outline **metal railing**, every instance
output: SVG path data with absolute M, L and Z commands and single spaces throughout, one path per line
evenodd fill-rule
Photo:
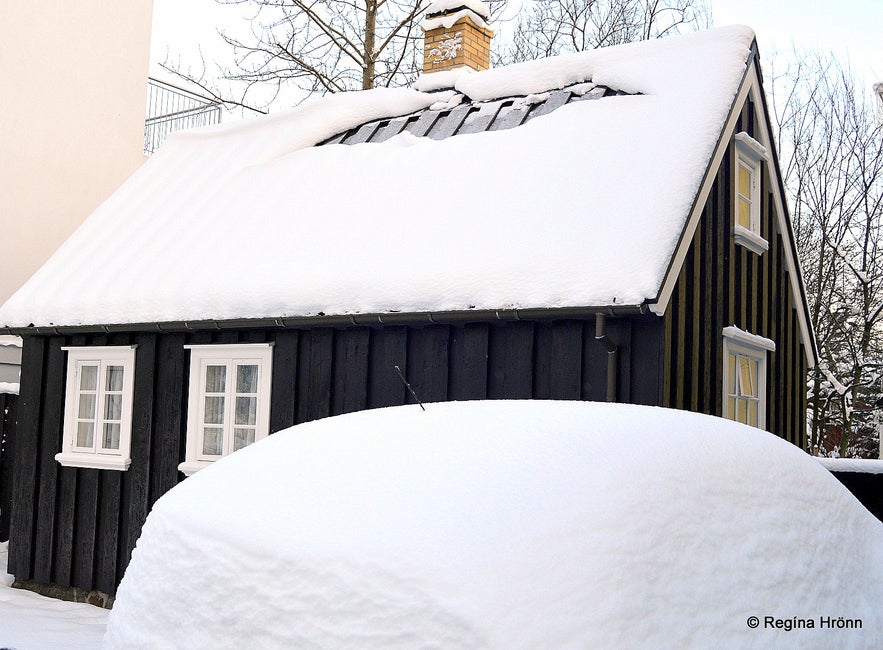
M 221 105 L 215 101 L 174 85 L 152 78 L 148 78 L 148 96 L 144 135 L 144 155 L 152 155 L 171 132 L 219 123 L 221 119 Z

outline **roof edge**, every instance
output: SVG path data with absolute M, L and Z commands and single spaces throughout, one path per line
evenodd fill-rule
M 701 217 L 710 184 L 716 175 L 729 142 L 729 137 L 735 126 L 738 109 L 750 94 L 760 106 L 760 125 L 773 151 L 770 167 L 773 184 L 773 194 L 783 232 L 787 234 L 788 243 L 784 246 L 787 269 L 792 272 L 790 285 L 795 294 L 795 303 L 799 303 L 798 314 L 799 328 L 804 344 L 809 367 L 814 367 L 818 361 L 818 350 L 814 334 L 792 226 L 777 152 L 772 136 L 772 129 L 768 107 L 763 89 L 758 47 L 755 39 L 752 43 L 745 70 L 705 172 L 684 226 L 673 253 L 656 296 L 647 300 L 649 310 L 660 317 L 665 313 L 681 268 L 686 258 L 686 254 Z
M 610 305 L 582 307 L 471 310 L 428 312 L 400 312 L 255 318 L 236 319 L 126 323 L 107 325 L 70 325 L 14 327 L 0 327 L 0 334 L 11 334 L 20 336 L 101 333 L 150 332 L 165 333 L 169 332 L 266 328 L 292 329 L 309 327 L 372 326 L 414 324 L 448 324 L 487 321 L 547 320 L 588 318 L 602 313 L 612 317 L 647 314 L 649 310 L 645 304 L 635 305 Z

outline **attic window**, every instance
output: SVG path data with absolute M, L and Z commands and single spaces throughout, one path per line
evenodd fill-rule
M 132 408 L 134 378 L 135 346 L 95 346 L 91 347 L 63 347 L 68 354 L 65 396 L 65 410 L 61 452 L 54 457 L 61 464 L 67 466 L 125 471 L 131 462 L 130 452 Z
M 191 352 L 190 377 L 185 462 L 179 465 L 179 470 L 188 476 L 219 459 L 268 435 L 271 380 L 272 344 L 237 344 L 233 345 L 196 345 L 186 346 Z
M 759 255 L 768 250 L 769 244 L 763 237 L 761 231 L 761 175 L 763 162 L 769 160 L 766 148 L 744 131 L 735 135 L 736 151 L 733 182 L 734 190 L 734 218 L 733 231 L 734 241 Z
M 766 382 L 767 353 L 775 350 L 775 343 L 771 340 L 745 332 L 733 325 L 723 329 L 723 381 L 724 417 L 754 427 L 765 428 L 766 400 L 767 389 Z

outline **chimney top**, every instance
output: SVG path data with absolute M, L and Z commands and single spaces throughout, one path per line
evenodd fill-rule
M 424 43 L 424 74 L 450 70 L 465 67 L 478 71 L 488 69 L 490 65 L 490 42 L 494 33 L 487 21 L 490 17 L 490 11 L 483 0 L 433 0 L 427 9 L 425 17 L 421 25 L 425 32 Z
M 484 20 L 490 19 L 490 11 L 486 3 L 482 0 L 434 0 L 427 8 L 425 14 L 427 18 L 431 18 L 450 13 L 455 13 L 461 10 L 466 9 L 471 10 Z

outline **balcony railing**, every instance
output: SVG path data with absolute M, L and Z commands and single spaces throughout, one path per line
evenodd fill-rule
M 148 96 L 144 135 L 144 155 L 151 155 L 157 150 L 169 133 L 176 131 L 219 123 L 221 119 L 221 105 L 215 101 L 174 85 L 152 78 L 148 78 Z

